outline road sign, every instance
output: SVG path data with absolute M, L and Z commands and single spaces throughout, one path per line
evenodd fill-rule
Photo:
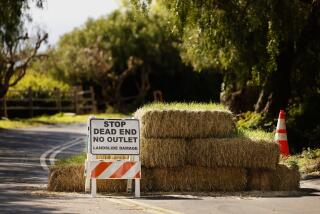
M 91 147 L 90 150 L 91 154 L 96 155 L 140 155 L 140 134 L 139 121 L 135 119 L 109 119 L 91 118 L 89 123 L 90 139 L 90 143 Z
M 131 179 L 135 179 L 135 197 L 140 197 L 141 162 L 139 161 L 140 147 L 140 133 L 139 120 L 135 119 L 103 119 L 90 117 L 88 123 L 88 136 L 87 159 L 85 163 L 85 174 L 86 178 L 85 183 L 85 191 L 89 190 L 91 182 L 91 196 L 95 198 L 97 189 L 96 179 L 128 179 L 128 186 L 132 183 Z M 97 160 L 95 155 L 129 155 L 129 160 Z

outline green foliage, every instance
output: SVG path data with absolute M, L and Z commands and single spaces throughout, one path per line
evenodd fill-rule
M 171 24 L 173 30 L 178 29 L 182 42 L 182 57 L 184 61 L 190 63 L 198 70 L 208 69 L 220 70 L 224 76 L 223 90 L 231 94 L 245 89 L 252 86 L 260 90 L 260 96 L 252 98 L 253 94 L 240 98 L 244 99 L 256 99 L 251 105 L 258 112 L 264 112 L 264 115 L 248 114 L 242 115 L 238 123 L 240 126 L 273 130 L 276 123 L 275 118 L 280 109 L 293 108 L 297 107 L 302 109 L 299 115 L 288 116 L 289 142 L 290 146 L 297 151 L 309 146 L 313 148 L 319 146 L 320 129 L 319 125 L 320 119 L 317 114 L 315 97 L 319 97 L 320 79 L 320 1 L 285 0 L 281 1 L 275 0 L 251 1 L 192 0 L 188 1 L 175 0 L 173 1 L 157 1 L 157 3 L 165 6 L 175 19 Z M 138 6 L 144 1 L 134 1 L 134 6 Z M 148 3 L 146 8 L 152 8 L 152 4 Z M 237 105 L 236 101 L 230 104 Z M 311 116 L 311 112 L 316 115 Z
M 263 114 L 254 112 L 244 112 L 246 113 L 242 113 L 237 116 L 237 126 L 244 129 L 259 129 L 266 130 L 270 132 L 274 131 L 275 127 L 275 120 L 271 120 L 265 117 Z
M 218 69 L 224 73 L 225 90 L 235 91 L 245 88 L 248 84 L 255 85 L 265 89 L 266 97 L 273 94 L 273 99 L 279 99 L 283 101 L 279 104 L 281 108 L 287 107 L 288 94 L 279 92 L 284 87 L 291 88 L 281 81 L 276 82 L 281 73 L 288 74 L 285 79 L 292 81 L 292 85 L 296 84 L 301 87 L 292 88 L 293 93 L 306 90 L 305 85 L 319 85 L 319 77 L 320 27 L 318 22 L 320 7 L 319 1 L 286 0 L 282 1 L 273 0 L 253 1 L 246 0 L 242 1 L 231 1 L 211 0 L 207 1 L 197 0 L 186 1 L 180 0 L 173 1 L 156 1 L 166 7 L 176 19 L 172 24 L 172 30 L 178 29 L 182 40 L 182 55 L 184 60 L 192 64 L 196 69 L 201 70 L 208 68 Z M 147 4 L 147 8 L 152 8 L 152 3 L 144 1 L 133 1 L 134 7 Z M 280 109 L 271 109 L 273 114 Z M 307 90 L 316 91 L 315 87 Z
M 0 20 L 0 48 L 3 43 L 7 43 L 8 44 L 12 43 L 21 35 L 24 30 L 23 28 L 24 26 L 24 22 L 31 19 L 31 17 L 26 14 L 26 10 L 30 8 L 29 7 L 30 1 L 26 0 L 12 1 L 4 0 L 0 0 L 0 15 L 1 13 Z M 41 0 L 36 0 L 35 2 L 38 7 L 42 7 L 43 1 Z
M 148 100 L 153 100 L 153 91 L 161 90 L 166 101 L 218 101 L 221 78 L 218 74 L 212 74 L 207 71 L 197 75 L 191 66 L 184 64 L 180 56 L 179 47 L 180 42 L 177 36 L 170 31 L 170 17 L 166 17 L 161 8 L 157 8 L 151 13 L 147 15 L 135 12 L 129 9 L 116 11 L 109 15 L 95 20 L 90 19 L 82 27 L 74 29 L 73 31 L 62 36 L 56 48 L 47 52 L 50 56 L 46 61 L 35 64 L 35 69 L 48 71 L 56 78 L 72 85 L 94 85 L 99 99 L 105 101 L 106 106 L 111 106 L 118 111 L 123 109 L 118 108 L 119 103 L 130 111 Z M 201 85 L 195 88 L 194 84 Z M 160 10 L 163 14 L 158 14 Z
M 295 159 L 291 158 L 290 158 L 284 163 L 287 163 L 285 164 L 291 168 L 298 168 L 299 170 L 299 161 Z
M 312 174 L 319 175 L 320 171 L 320 149 L 312 149 L 308 148 L 307 150 L 303 150 L 301 154 L 298 154 L 287 157 L 282 157 L 280 161 L 282 163 L 291 166 L 298 166 L 301 173 L 306 174 Z
M 261 124 L 261 122 L 263 118 L 261 114 L 260 113 L 250 112 L 245 112 L 247 113 L 242 113 L 242 114 L 238 116 L 237 125 L 238 126 L 242 128 L 255 129 L 259 128 Z
M 302 157 L 310 159 L 315 159 L 319 157 L 320 157 L 320 149 L 313 149 L 315 150 L 308 148 L 306 149 L 308 150 L 304 150 L 301 154 Z
M 143 60 L 143 64 L 154 67 L 154 65 L 170 72 L 170 66 L 167 70 L 169 64 L 175 63 L 173 59 L 164 56 L 172 51 L 176 52 L 172 39 L 167 34 L 169 30 L 165 27 L 163 18 L 156 15 L 152 16 L 140 16 L 129 11 L 124 13 L 117 11 L 107 17 L 103 17 L 97 20 L 88 20 L 83 28 L 78 28 L 63 36 L 59 42 L 56 54 L 60 56 L 58 65 L 65 73 L 66 80 L 73 83 L 93 79 L 97 82 L 96 77 L 99 72 L 96 68 L 90 67 L 90 63 L 87 55 L 85 49 L 91 49 L 97 46 L 108 55 L 105 61 L 111 68 L 114 73 L 118 74 L 124 71 L 128 66 L 128 61 L 130 57 L 134 57 Z
M 62 95 L 66 93 L 70 90 L 70 86 L 62 82 L 55 79 L 51 76 L 50 75 L 34 71 L 35 70 L 29 70 L 22 80 L 16 85 L 10 89 L 14 91 L 18 90 L 22 92 L 23 93 L 17 93 L 11 92 L 9 91 L 7 95 L 8 98 L 27 98 L 28 94 L 28 90 L 31 86 L 34 93 L 34 96 L 39 98 L 42 97 L 47 97 L 54 96 L 55 91 L 54 90 L 59 88 L 62 94 Z
M 12 1 L 4 0 L 0 0 L 0 71 L 0 98 L 3 98 L 6 94 L 9 88 L 15 85 L 23 78 L 30 63 L 33 59 L 38 57 L 37 52 L 42 43 L 46 41 L 48 34 L 41 35 L 39 32 L 36 38 L 30 39 L 24 25 L 27 20 L 31 22 L 31 17 L 27 13 L 29 7 L 30 1 L 26 0 Z M 35 0 L 37 7 L 42 7 L 42 0 Z
M 320 148 L 320 127 L 319 123 L 320 119 L 320 114 L 319 110 L 320 106 L 320 98 L 319 94 L 309 93 L 310 94 L 305 94 L 304 99 L 298 104 L 292 104 L 289 106 L 287 118 L 287 124 L 288 136 L 289 144 L 297 151 L 308 148 L 308 147 L 313 148 Z
M 257 2 L 247 1 L 203 1 L 197 0 L 187 1 L 177 0 L 166 3 L 164 2 L 171 12 L 178 14 L 178 24 L 183 28 L 182 35 L 183 41 L 184 59 L 192 63 L 196 68 L 201 69 L 209 67 L 214 67 L 219 69 L 228 71 L 226 74 L 230 83 L 235 82 L 240 85 L 245 85 L 247 80 L 252 79 L 252 71 L 258 71 L 261 84 L 269 74 L 277 69 L 277 57 L 281 51 L 290 40 L 297 41 L 309 14 L 312 8 L 299 0 L 291 1 L 282 1 L 266 0 Z M 232 80 L 231 75 L 237 77 Z M 286 15 L 282 15 L 285 9 Z

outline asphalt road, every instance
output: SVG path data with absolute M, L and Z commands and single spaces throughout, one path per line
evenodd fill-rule
M 197 194 L 181 195 L 165 195 L 161 194 L 145 195 L 139 199 L 135 199 L 128 196 L 100 195 L 95 199 L 86 194 L 74 193 L 51 193 L 46 191 L 47 175 L 46 166 L 51 164 L 56 159 L 84 151 L 86 138 L 86 125 L 76 125 L 48 126 L 39 128 L 8 130 L 0 130 L 0 213 L 111 213 L 118 214 L 127 213 L 131 214 L 142 213 L 169 213 L 173 214 L 182 213 L 315 213 L 320 214 L 320 179 L 301 181 L 301 191 L 294 194 L 280 193 L 254 193 L 256 197 L 245 195 L 238 193 L 231 195 L 201 195 Z

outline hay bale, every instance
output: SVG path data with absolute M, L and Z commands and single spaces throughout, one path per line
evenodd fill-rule
M 186 166 L 182 168 L 172 169 L 164 169 L 156 168 L 152 170 L 153 178 L 152 187 L 152 191 L 175 192 L 183 191 L 184 192 L 191 192 L 204 191 L 208 192 L 213 191 L 241 191 L 245 190 L 246 186 L 246 170 L 239 168 L 209 168 L 189 166 Z
M 84 166 L 80 165 L 72 165 L 68 166 L 64 166 L 54 167 L 50 168 L 48 187 L 46 188 L 50 191 L 65 192 L 84 192 L 85 187 Z M 98 192 L 126 192 L 126 180 L 97 180 L 97 188 Z
M 232 113 L 228 111 L 216 110 L 160 110 L 140 109 L 133 115 L 141 121 L 141 136 L 147 138 L 189 138 L 228 137 L 235 134 L 235 122 L 234 124 Z
M 291 191 L 299 189 L 300 181 L 300 174 L 298 168 L 295 167 L 291 168 L 284 165 L 278 164 L 275 170 L 250 169 L 248 171 L 248 182 L 247 189 L 250 190 L 276 191 Z
M 70 165 L 66 166 L 56 166 L 50 168 L 48 184 L 47 188 L 49 191 L 64 192 L 84 192 L 85 188 L 85 184 L 84 167 L 83 165 Z M 110 193 L 119 192 L 126 192 L 127 184 L 127 180 L 103 180 L 97 179 L 97 192 L 106 192 Z M 143 169 L 142 172 L 141 187 L 141 191 L 146 191 L 151 190 L 152 186 L 151 182 L 152 180 L 152 176 L 151 171 L 147 169 Z
M 158 168 L 150 169 L 144 168 L 142 169 L 141 190 L 143 192 L 160 191 L 164 192 L 185 191 L 190 191 L 194 192 L 199 191 L 240 191 L 245 189 L 247 180 L 246 179 L 246 170 L 237 168 L 215 168 L 217 169 L 187 166 L 182 168 L 172 169 L 163 169 Z M 67 192 L 84 192 L 84 188 L 85 178 L 83 174 L 84 167 L 81 165 L 72 165 L 70 166 L 66 166 L 52 167 L 50 170 L 48 188 L 49 191 Z M 97 180 L 97 188 L 98 192 L 106 192 L 110 193 L 117 192 L 126 192 L 126 180 Z
M 186 163 L 187 147 L 187 143 L 185 139 L 179 139 L 175 138 L 171 139 L 154 139 L 156 138 L 151 139 L 141 138 L 141 161 L 143 166 L 148 167 L 177 167 L 184 166 Z
M 277 143 L 271 142 L 263 140 L 252 140 L 248 138 L 240 137 L 233 138 L 227 138 L 217 139 L 213 138 L 201 139 L 191 139 L 188 148 L 188 159 L 187 157 L 188 164 L 193 165 L 207 167 L 228 167 L 251 168 L 265 168 L 274 169 L 279 161 L 279 148 Z
M 51 167 L 50 169 L 48 183 L 47 189 L 50 191 L 65 192 L 84 192 L 84 185 L 85 181 L 84 174 L 84 166 L 80 165 L 71 165 L 67 166 L 59 166 Z

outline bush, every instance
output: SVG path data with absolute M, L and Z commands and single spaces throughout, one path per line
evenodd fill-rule
M 59 81 L 55 79 L 51 76 L 43 73 L 39 73 L 33 70 L 28 70 L 27 74 L 24 77 L 18 84 L 11 88 L 7 95 L 8 98 L 26 98 L 28 97 L 28 93 L 29 87 L 33 87 L 32 88 L 34 95 L 32 96 L 40 98 L 54 96 L 54 91 L 56 88 L 60 89 L 62 95 L 67 93 L 70 89 L 69 85 L 66 84 Z M 14 91 L 17 90 L 22 91 L 18 93 Z
M 266 118 L 263 114 L 259 113 L 251 112 L 250 111 L 238 115 L 237 118 L 237 127 L 244 129 L 260 129 L 268 132 L 272 132 L 275 130 L 276 126 L 276 122 L 277 121 Z
M 294 152 L 299 152 L 305 149 L 310 147 L 312 149 L 320 147 L 320 110 L 319 112 L 320 106 L 320 95 L 309 95 L 305 100 L 297 105 L 291 105 L 288 110 L 287 119 L 288 140 L 291 148 L 294 148 Z

